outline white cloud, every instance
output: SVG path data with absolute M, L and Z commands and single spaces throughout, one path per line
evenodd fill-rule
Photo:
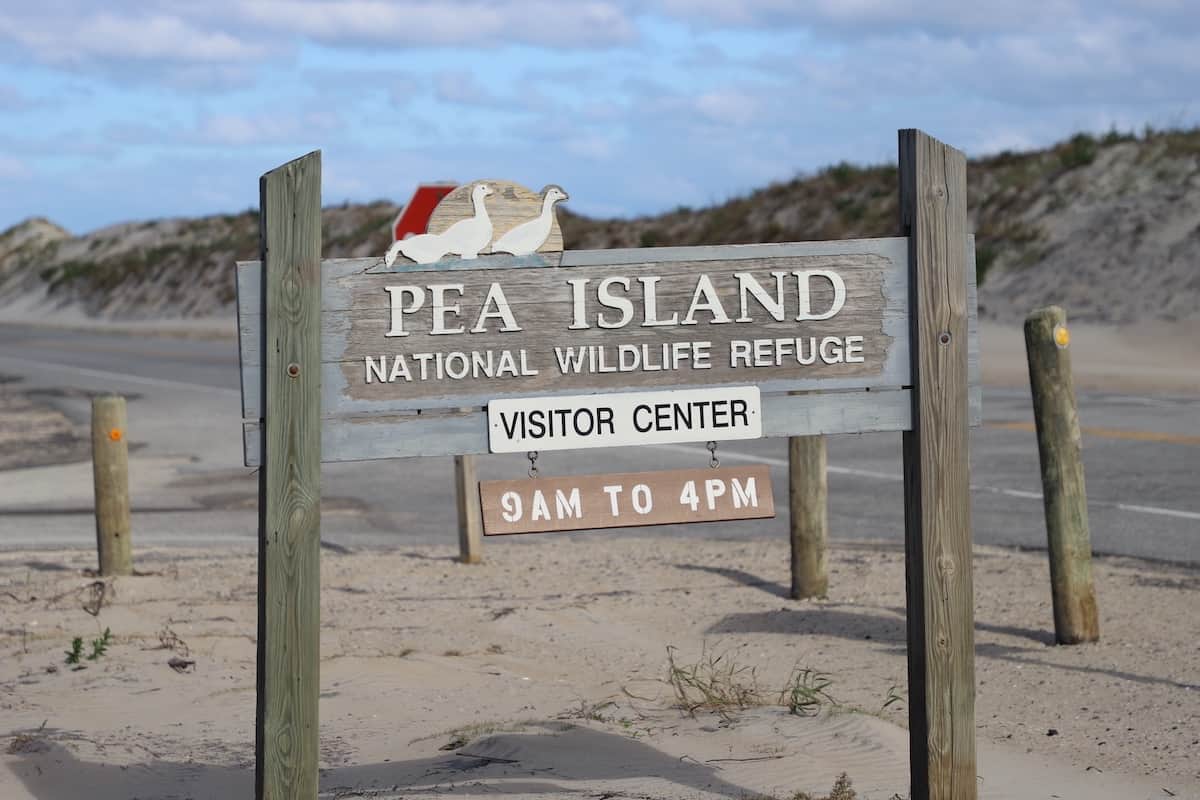
M 760 101 L 751 94 L 731 89 L 704 92 L 695 99 L 695 107 L 708 120 L 726 125 L 739 126 L 747 126 L 752 124 L 761 107 Z
M 32 177 L 33 173 L 32 169 L 24 162 L 18 159 L 8 156 L 0 154 L 0 178 L 8 180 L 23 180 Z
M 565 3 L 548 0 L 492 0 L 407 0 L 401 3 L 378 0 L 264 0 L 239 7 L 237 14 L 247 21 L 335 45 L 352 45 L 366 43 L 414 46 L 459 44 L 483 48 L 512 43 L 533 44 L 555 48 L 582 46 L 607 46 L 631 41 L 637 33 L 634 24 L 618 4 L 593 0 Z
M 229 113 L 211 114 L 200 117 L 193 133 L 186 134 L 185 138 L 200 144 L 236 147 L 240 146 L 277 145 L 302 142 L 317 142 L 344 127 L 344 121 L 333 111 L 312 111 L 300 114 L 269 112 L 251 115 Z
M 26 111 L 33 125 L 0 133 L 7 171 L 53 175 L 64 199 L 97 174 L 180 175 L 177 164 L 239 158 L 244 172 L 215 179 L 209 197 L 236 196 L 246 178 L 314 145 L 326 149 L 334 192 L 374 197 L 396 185 L 401 200 L 415 179 L 501 175 L 533 183 L 570 182 L 576 208 L 639 211 L 709 202 L 839 160 L 874 161 L 894 158 L 896 128 L 918 126 L 973 153 L 1043 145 L 1076 131 L 1191 122 L 1197 115 L 1194 87 L 1200 83 L 1200 9 L 1185 0 L 1014 0 L 1010 4 L 865 0 L 441 0 L 204 0 L 53 0 L 42 5 L 12 1 L 0 8 L 0 111 Z M 197 194 L 165 194 L 177 213 L 194 213 Z M 42 102 L 70 106 L 70 115 L 47 113 Z M 128 197 L 121 213 L 144 207 Z M 149 84 L 178 91 L 145 92 Z M 211 93 L 197 105 L 196 88 Z M 79 84 L 91 92 L 67 96 Z
M 7 84 L 0 84 L 0 111 L 15 112 L 26 111 L 38 105 L 37 101 L 27 95 L 15 86 Z
M 567 154 L 587 159 L 601 161 L 613 159 L 615 152 L 614 142 L 609 137 L 595 133 L 565 138 L 563 142 L 563 149 Z
M 157 61 L 225 63 L 260 59 L 263 55 L 262 48 L 224 31 L 203 29 L 177 16 L 166 14 L 133 14 L 121 16 L 109 12 L 95 13 L 80 9 L 78 16 L 68 20 L 48 14 L 27 13 L 19 17 L 11 11 L 0 15 L 0 35 L 32 53 L 44 63 L 75 66 L 98 60 L 133 62 Z
M 503 106 L 503 102 L 479 82 L 471 71 L 464 70 L 439 71 L 434 77 L 433 85 L 436 98 L 443 102 L 460 105 L 491 107 Z
M 951 0 L 927 0 L 919 4 L 905 0 L 737 0 L 658 0 L 656 6 L 660 12 L 698 28 L 713 29 L 730 26 L 747 27 L 789 27 L 813 30 L 836 30 L 855 38 L 885 30 L 920 30 L 972 33 L 1041 29 L 1088 16 L 1093 11 L 1081 0 L 1010 0 L 1004 3 Z

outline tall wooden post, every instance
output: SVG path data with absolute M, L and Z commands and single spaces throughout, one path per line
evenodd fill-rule
M 259 554 L 256 746 L 256 797 L 260 800 L 316 800 L 318 787 L 320 460 L 320 364 L 321 158 L 318 150 L 267 173 L 260 180 L 260 221 L 262 273 L 263 432 L 259 488 Z
M 460 560 L 464 563 L 473 564 L 482 562 L 482 546 L 483 530 L 476 462 L 474 456 L 459 455 L 454 457 L 456 493 L 460 550 Z
M 1040 460 L 1049 551 L 1053 609 L 1056 641 L 1062 645 L 1097 641 L 1099 637 L 1098 615 L 1091 567 L 1091 549 L 1081 449 L 1081 438 L 1072 377 L 1066 313 L 1061 307 L 1052 306 L 1033 311 L 1025 320 L 1024 329 Z
M 826 596 L 828 588 L 828 551 L 826 445 L 824 435 L 789 437 L 789 487 L 791 566 L 791 598 L 803 599 Z
M 127 415 L 125 397 L 112 395 L 93 398 L 92 404 L 91 428 L 94 483 L 94 497 L 99 575 L 128 575 L 132 573 L 131 534 L 131 518 L 128 475 L 128 449 L 126 437 Z
M 967 386 L 967 233 L 965 159 L 962 153 L 915 129 L 899 132 L 900 209 L 902 233 L 909 237 L 912 382 L 912 428 L 903 434 L 906 522 L 906 570 L 911 780 L 913 800 L 972 800 L 977 797 L 974 704 L 972 543 L 970 523 Z

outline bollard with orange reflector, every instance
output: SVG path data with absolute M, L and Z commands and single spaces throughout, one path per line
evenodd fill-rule
M 127 416 L 125 399 L 119 395 L 95 397 L 92 403 L 92 439 L 96 529 L 100 575 L 132 575 L 131 534 L 131 521 L 128 476 L 128 447 L 126 439 Z

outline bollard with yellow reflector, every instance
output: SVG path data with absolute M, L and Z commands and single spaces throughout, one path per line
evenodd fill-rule
M 1081 449 L 1081 435 L 1072 378 L 1069 346 L 1070 340 L 1065 311 L 1056 305 L 1033 311 L 1025 320 L 1024 329 L 1040 462 L 1049 553 L 1056 641 L 1061 644 L 1074 644 L 1099 640 L 1098 614 L 1091 565 L 1091 550 Z

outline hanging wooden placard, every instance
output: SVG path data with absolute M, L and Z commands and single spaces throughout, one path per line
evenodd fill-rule
M 709 468 L 486 481 L 479 483 L 485 535 L 496 535 L 767 518 L 775 515 L 769 468 L 762 464 L 713 469 Z

